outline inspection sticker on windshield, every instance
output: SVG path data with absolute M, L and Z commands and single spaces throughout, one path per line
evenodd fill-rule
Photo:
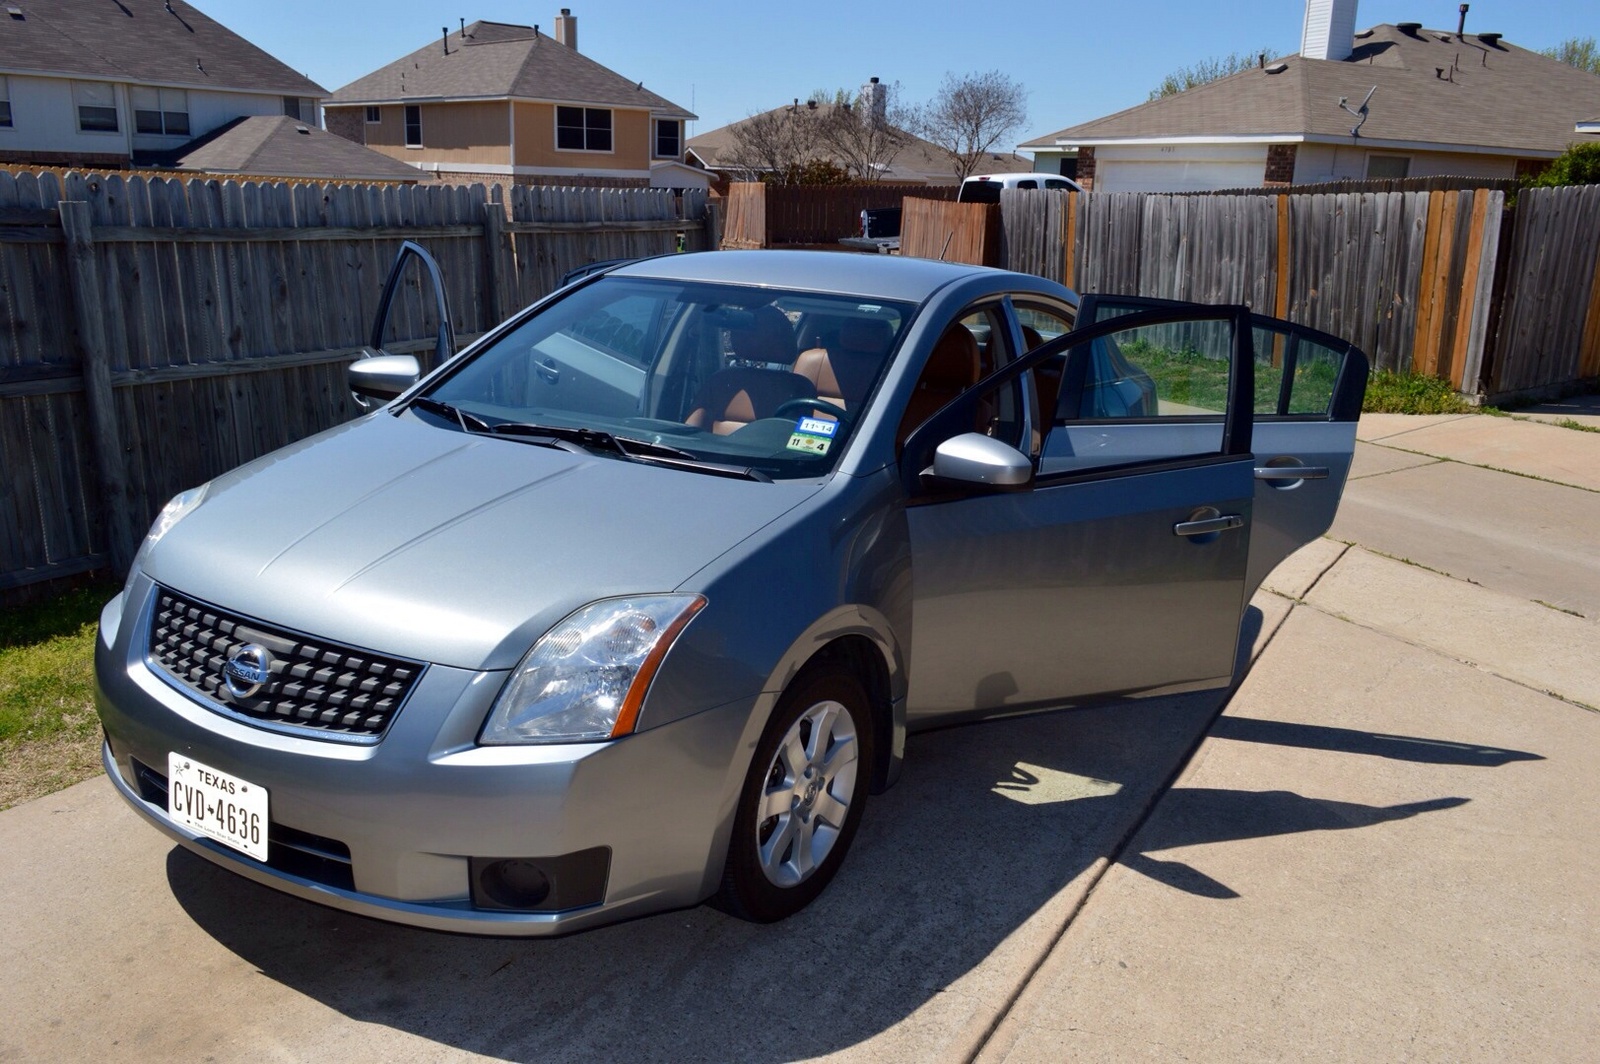
M 815 417 L 801 417 L 798 422 L 787 444 L 787 449 L 819 455 L 827 455 L 838 427 L 837 422 Z

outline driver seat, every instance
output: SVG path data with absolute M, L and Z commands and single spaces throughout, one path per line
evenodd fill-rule
M 706 380 L 697 393 L 685 422 L 691 426 L 706 429 L 718 435 L 726 435 L 756 420 L 767 417 L 789 400 L 816 398 L 816 390 L 808 378 L 792 372 L 759 368 L 735 367 L 716 372 Z

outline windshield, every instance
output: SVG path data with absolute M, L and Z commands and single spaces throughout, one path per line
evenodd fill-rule
M 876 386 L 913 310 L 909 304 L 767 288 L 605 276 L 530 318 L 467 361 L 426 393 L 438 420 L 462 431 L 493 431 L 526 441 L 540 438 L 529 426 L 552 429 L 570 446 L 582 446 L 626 460 L 660 461 L 688 469 L 698 464 L 748 469 L 761 478 L 815 477 L 830 473 L 860 412 Z

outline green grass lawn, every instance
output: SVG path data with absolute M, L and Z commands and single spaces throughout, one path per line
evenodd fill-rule
M 99 608 L 118 590 L 114 586 L 100 584 L 78 589 L 37 604 L 0 610 L 0 809 L 84 780 L 99 771 L 100 730 L 93 705 L 93 650 Z

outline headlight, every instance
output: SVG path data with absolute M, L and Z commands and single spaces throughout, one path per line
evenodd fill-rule
M 124 593 L 130 588 L 134 578 L 154 545 L 184 517 L 200 505 L 208 492 L 209 483 L 180 493 L 167 502 L 154 521 L 135 556 L 130 566 L 124 589 Z
M 540 638 L 514 671 L 488 717 L 480 741 L 485 744 L 547 743 L 601 741 L 633 732 L 641 704 L 656 671 L 675 638 L 706 603 L 699 595 L 655 595 L 597 601 L 569 616 Z

